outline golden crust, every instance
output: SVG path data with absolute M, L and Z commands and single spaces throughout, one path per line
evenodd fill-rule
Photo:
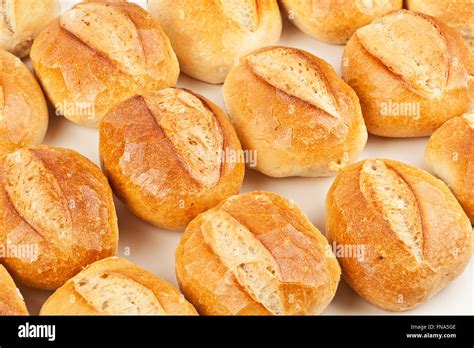
M 130 285 L 127 281 L 135 283 L 151 292 L 150 293 L 159 304 L 163 312 L 158 313 L 148 312 L 148 314 L 173 315 L 198 315 L 193 306 L 170 284 L 158 278 L 149 272 L 130 262 L 122 258 L 111 257 L 94 263 L 89 266 L 67 282 L 52 295 L 48 299 L 43 306 L 39 315 L 108 315 L 139 314 L 134 312 L 116 312 L 112 307 L 108 313 L 105 308 L 97 308 L 92 305 L 96 299 L 84 296 L 77 289 L 78 283 L 83 283 L 93 278 L 98 274 L 105 279 L 104 275 L 120 275 L 120 280 L 117 284 L 116 289 L 120 289 L 122 285 L 124 286 L 121 292 L 126 290 L 124 285 Z M 110 305 L 114 299 L 114 289 L 111 288 L 110 294 L 95 294 L 98 296 L 104 296 L 104 303 Z M 127 310 L 138 304 L 124 303 L 120 305 L 129 306 Z M 139 296 L 136 300 L 140 301 Z
M 118 240 L 118 227 L 112 193 L 106 179 L 98 167 L 75 151 L 47 146 L 37 146 L 18 150 L 6 156 L 1 170 L 0 211 L 0 243 L 16 253 L 7 254 L 2 262 L 16 278 L 27 285 L 43 289 L 56 289 L 87 265 L 99 259 L 114 255 L 116 251 Z
M 17 288 L 13 280 L 7 271 L 4 266 L 0 265 L 0 316 L 11 315 L 29 315 L 23 298 L 21 294 Z
M 460 205 L 444 183 L 422 170 L 399 162 L 383 159 L 372 159 L 354 164 L 342 171 L 329 190 L 326 201 L 327 227 L 328 240 L 341 246 L 358 246 L 363 248 L 363 258 L 339 257 L 344 279 L 356 292 L 372 304 L 391 311 L 401 311 L 414 308 L 426 301 L 451 281 L 461 274 L 468 263 L 472 252 L 473 243 L 472 228 Z M 388 190 L 391 195 L 370 195 L 361 181 L 364 172 L 378 176 L 379 191 Z M 408 191 L 412 199 L 391 183 L 390 172 Z
M 85 2 L 76 5 L 46 27 L 34 42 L 31 54 L 33 65 L 47 95 L 58 111 L 71 121 L 84 125 L 97 127 L 100 120 L 111 107 L 132 96 L 148 90 L 156 90 L 175 85 L 179 74 L 179 65 L 170 43 L 157 21 L 137 5 L 125 2 Z M 114 36 L 113 40 L 109 39 L 112 32 Z
M 201 314 L 210 315 L 263 315 L 282 314 L 289 315 L 321 313 L 333 298 L 339 281 L 340 268 L 326 240 L 309 221 L 302 211 L 291 202 L 275 194 L 266 192 L 253 192 L 229 198 L 216 207 L 200 215 L 189 224 L 176 251 L 176 270 L 178 282 L 187 299 L 192 302 Z M 226 216 L 233 224 L 226 224 L 221 216 Z M 213 229 L 212 224 L 217 224 L 217 228 Z M 225 252 L 230 247 L 233 252 Z
M 183 229 L 198 214 L 216 205 L 225 198 L 239 192 L 244 176 L 244 164 L 238 157 L 234 159 L 223 155 L 227 153 L 241 154 L 241 146 L 232 126 L 222 111 L 206 98 L 183 89 L 165 89 L 129 99 L 112 110 L 105 117 L 100 126 L 100 153 L 102 165 L 115 193 L 120 197 L 137 216 L 158 226 L 169 229 Z

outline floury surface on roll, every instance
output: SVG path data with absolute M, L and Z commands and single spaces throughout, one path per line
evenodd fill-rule
M 201 214 L 189 224 L 176 251 L 176 274 L 181 289 L 186 297 L 202 315 L 312 315 L 321 313 L 334 297 L 340 277 L 340 269 L 332 250 L 324 237 L 311 223 L 304 213 L 289 200 L 270 192 L 253 192 L 229 198 L 216 207 Z
M 5 50 L 21 58 L 26 57 L 29 53 L 33 41 L 44 27 L 47 24 L 59 15 L 60 7 L 58 0 L 4 0 L 0 2 L 0 49 Z
M 0 156 L 12 151 L 20 147 L 32 145 L 36 145 L 42 142 L 48 127 L 48 113 L 46 101 L 40 86 L 33 75 L 21 60 L 8 52 L 0 50 Z
M 42 145 L 18 150 L 7 155 L 0 168 L 0 244 L 5 252 L 1 257 L 1 261 L 14 277 L 26 285 L 42 289 L 56 289 L 90 263 L 115 254 L 118 241 L 118 227 L 112 193 L 105 177 L 97 166 L 75 151 Z
M 188 90 L 173 88 L 169 88 L 134 97 L 117 106 L 106 115 L 100 126 L 100 154 L 102 165 L 114 191 L 137 216 L 160 227 L 168 229 L 183 229 L 198 214 L 216 205 L 224 199 L 239 192 L 243 181 L 245 166 L 240 143 L 232 126 L 223 112 L 209 100 Z
M 474 224 L 474 113 L 470 113 L 452 119 L 443 124 L 440 128 L 433 133 L 428 143 L 425 154 L 425 162 L 430 171 L 444 181 L 451 189 L 464 209 L 470 219 L 472 224 Z
M 403 0 L 328 0 L 322 1 L 300 0 L 279 0 L 291 22 L 303 32 L 321 41 L 334 44 L 342 44 L 346 43 L 355 31 L 361 27 L 370 23 L 375 19 L 392 11 L 402 9 L 403 4 Z
M 365 127 L 357 95 L 345 82 L 341 80 L 329 64 L 305 51 L 287 47 L 274 46 L 261 49 L 244 56 L 238 65 L 232 69 L 225 82 L 223 89 L 224 101 L 234 126 L 245 150 L 257 152 L 256 170 L 273 177 L 301 176 L 313 177 L 333 175 L 350 163 L 362 152 L 367 140 L 367 131 Z
M 391 311 L 401 311 L 415 308 L 429 299 L 461 274 L 469 262 L 473 248 L 473 232 L 469 220 L 454 196 L 444 183 L 423 170 L 399 162 L 383 159 L 371 159 L 351 165 L 340 173 L 329 190 L 326 202 L 327 226 L 327 235 L 330 243 L 335 243 L 338 249 L 346 250 L 355 245 L 363 250 L 362 257 L 355 258 L 348 255 L 337 255 L 344 279 L 356 292 L 372 304 Z
M 23 297 L 6 269 L 0 263 L 0 316 L 23 315 L 28 315 L 28 313 Z
M 360 29 L 352 36 L 345 49 L 342 62 L 342 77 L 355 91 L 360 99 L 363 114 L 369 132 L 376 135 L 390 137 L 414 137 L 430 135 L 447 120 L 467 112 L 473 108 L 474 84 L 474 67 L 471 53 L 459 33 L 439 20 L 423 14 L 402 10 L 383 17 Z
M 151 273 L 124 259 L 112 257 L 94 263 L 69 280 L 50 297 L 43 306 L 40 315 L 197 315 L 196 310 L 172 285 L 156 277 Z
M 238 62 L 238 58 L 256 49 L 275 44 L 279 41 L 282 28 L 282 20 L 276 0 L 148 0 L 148 9 L 158 20 L 169 37 L 178 58 L 182 71 L 188 75 L 205 82 L 216 84 L 223 83 L 231 68 Z
M 47 26 L 36 39 L 32 47 L 31 56 L 35 71 L 46 93 L 58 112 L 73 122 L 84 125 L 97 127 L 100 120 L 110 108 L 135 95 L 150 90 L 157 90 L 175 85 L 179 74 L 179 66 L 169 40 L 156 20 L 138 5 L 126 2 L 91 1 L 77 4 Z

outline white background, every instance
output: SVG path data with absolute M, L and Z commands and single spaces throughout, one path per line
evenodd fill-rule
M 117 214 L 119 219 L 120 240 L 118 252 L 118 256 L 125 257 L 124 252 L 129 249 L 131 254 L 127 258 L 157 275 L 159 277 L 177 286 L 174 269 L 174 252 L 182 233 L 159 229 L 136 218 L 121 202 L 116 199 Z M 325 234 L 325 210 L 324 203 L 327 192 L 334 178 L 298 178 L 276 179 L 270 178 L 248 169 L 246 173 L 242 192 L 257 190 L 266 190 L 280 194 L 292 200 L 306 212 L 312 222 L 321 232 Z M 474 284 L 473 269 L 473 260 L 461 276 L 423 305 L 403 314 L 474 314 L 473 295 Z M 49 129 L 45 140 L 46 144 L 74 149 L 98 164 L 98 129 L 89 129 L 74 124 L 61 117 L 57 117 L 51 112 Z M 369 135 L 368 145 L 359 159 L 382 157 L 401 161 L 424 169 L 423 156 L 427 138 L 405 139 L 389 139 Z M 283 33 L 279 44 L 304 49 L 329 62 L 340 73 L 339 67 L 343 46 L 323 44 L 300 32 L 284 19 Z M 341 280 L 336 296 L 323 314 L 396 314 L 379 309 L 371 305 L 361 298 Z M 181 75 L 178 86 L 188 88 L 205 96 L 224 109 L 220 85 L 214 86 L 190 78 L 185 75 Z M 37 314 L 50 292 L 32 289 L 20 286 L 31 314 Z M 62 11 L 78 1 L 62 1 Z M 145 8 L 146 1 L 135 1 Z

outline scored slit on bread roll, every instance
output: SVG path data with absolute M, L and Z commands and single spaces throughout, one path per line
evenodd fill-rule
M 83 156 L 72 150 L 41 145 L 33 147 L 20 149 L 7 155 L 0 170 L 0 243 L 8 252 L 0 259 L 16 279 L 29 286 L 42 289 L 56 289 L 87 265 L 99 259 L 114 255 L 116 251 L 118 240 L 118 232 L 117 219 L 111 190 L 106 179 L 98 167 Z
M 331 0 L 320 1 L 300 0 L 279 0 L 285 10 L 288 17 L 293 24 L 306 34 L 324 42 L 335 44 L 342 44 L 346 43 L 355 31 L 359 28 L 370 23 L 376 18 L 384 15 L 392 11 L 402 9 L 403 4 L 403 0 L 353 0 L 349 1 Z
M 352 89 L 340 79 L 329 64 L 305 51 L 288 47 L 274 46 L 255 51 L 241 58 L 240 64 L 232 69 L 225 82 L 223 89 L 224 101 L 234 126 L 245 150 L 255 151 L 257 156 L 255 169 L 267 175 L 275 177 L 300 176 L 323 176 L 332 175 L 351 162 L 362 152 L 367 140 L 367 133 L 362 116 L 358 98 Z
M 13 151 L 17 148 L 32 145 L 36 145 L 42 142 L 48 127 L 48 113 L 46 101 L 40 86 L 32 74 L 20 59 L 5 51 L 0 50 L 0 155 Z
M 21 315 L 29 315 L 22 295 L 16 286 L 13 280 L 8 272 L 3 265 L 0 264 L 0 316 Z
M 433 17 L 413 12 L 402 10 L 385 16 L 358 30 L 352 37 L 345 48 L 342 63 L 342 77 L 356 92 L 360 99 L 363 114 L 369 132 L 376 135 L 391 137 L 412 137 L 429 135 L 447 120 L 468 111 L 473 107 L 472 98 L 474 86 L 474 67 L 469 50 L 459 33 Z
M 240 143 L 232 126 L 222 111 L 215 105 L 204 97 L 185 89 L 169 88 L 134 97 L 117 106 L 106 115 L 100 125 L 99 149 L 102 165 L 114 191 L 137 216 L 158 226 L 169 229 L 182 229 L 198 214 L 216 205 L 224 199 L 239 192 L 244 176 L 244 164 Z
M 394 311 L 401 311 L 415 308 L 429 299 L 461 274 L 469 262 L 473 247 L 473 232 L 468 218 L 453 195 L 444 183 L 423 170 L 395 161 L 383 159 L 370 159 L 349 166 L 340 173 L 329 190 L 326 201 L 327 233 L 329 242 L 337 245 L 338 250 L 348 250 L 355 245 L 362 250 L 362 257 L 355 258 L 350 255 L 337 255 L 344 279 L 357 293 L 371 303 L 384 309 Z
M 195 1 L 183 0 L 148 0 L 148 9 L 158 20 L 169 37 L 179 60 L 182 71 L 188 75 L 205 82 L 216 84 L 223 83 L 227 74 L 241 56 L 256 49 L 278 43 L 282 28 L 282 23 L 278 5 L 276 0 L 202 0 Z
M 425 162 L 430 171 L 443 180 L 451 189 L 464 209 L 470 219 L 472 224 L 474 224 L 474 113 L 470 113 L 449 120 L 433 133 L 428 143 L 425 153 Z
M 150 90 L 156 90 L 175 85 L 179 74 L 179 66 L 169 40 L 156 20 L 138 5 L 126 2 L 91 1 L 77 4 L 57 18 L 43 30 L 33 44 L 31 56 L 35 71 L 46 93 L 57 111 L 73 122 L 88 126 L 97 126 L 99 121 L 110 108 L 134 95 Z
M 322 312 L 334 297 L 340 277 L 340 269 L 332 251 L 325 238 L 311 223 L 302 211 L 287 199 L 269 192 L 253 192 L 229 198 L 216 207 L 201 214 L 189 224 L 180 242 L 176 252 L 176 274 L 182 292 L 201 314 L 208 315 L 293 315 L 318 314 Z
M 40 315 L 197 315 L 196 310 L 172 285 L 156 277 L 149 272 L 124 259 L 111 257 L 92 264 L 68 281 L 52 295 L 46 301 L 41 310 Z

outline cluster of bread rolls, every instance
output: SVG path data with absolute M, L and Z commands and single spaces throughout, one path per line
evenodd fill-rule
M 7 253 L 0 256 L 0 315 L 25 315 L 29 313 L 12 277 L 27 286 L 55 291 L 40 310 L 42 315 L 309 315 L 322 313 L 335 295 L 341 276 L 358 294 L 372 304 L 391 311 L 409 310 L 423 303 L 463 272 L 473 251 L 474 193 L 474 61 L 472 55 L 473 1 L 408 1 L 406 11 L 401 0 L 312 1 L 280 0 L 280 4 L 291 22 L 305 33 L 324 42 L 345 44 L 340 77 L 326 61 L 298 48 L 276 46 L 283 26 L 277 0 L 149 0 L 147 10 L 124 0 L 95 0 L 78 3 L 60 15 L 57 0 L 39 1 L 31 14 L 22 0 L 1 1 L 0 60 L 0 244 Z M 115 257 L 119 234 L 112 192 L 139 218 L 167 230 L 185 230 L 176 251 L 176 275 L 181 291 L 129 261 Z M 245 175 L 245 153 L 256 153 L 255 170 L 272 177 L 337 175 L 326 198 L 327 233 L 324 237 L 292 201 L 265 190 L 239 194 Z M 48 109 L 41 87 L 57 112 L 76 124 L 99 128 L 99 152 L 102 170 L 74 150 L 41 145 L 48 126 Z M 431 135 L 425 154 L 426 166 L 443 181 L 422 170 L 390 159 L 370 159 L 352 164 L 364 149 L 369 133 L 386 137 L 414 137 Z M 227 114 L 206 97 L 176 85 L 180 71 L 203 82 L 222 85 Z M 357 247 L 358 255 L 334 254 L 334 247 Z M 30 52 L 32 64 L 39 83 L 20 59 Z M 32 245 L 26 256 L 8 253 Z

